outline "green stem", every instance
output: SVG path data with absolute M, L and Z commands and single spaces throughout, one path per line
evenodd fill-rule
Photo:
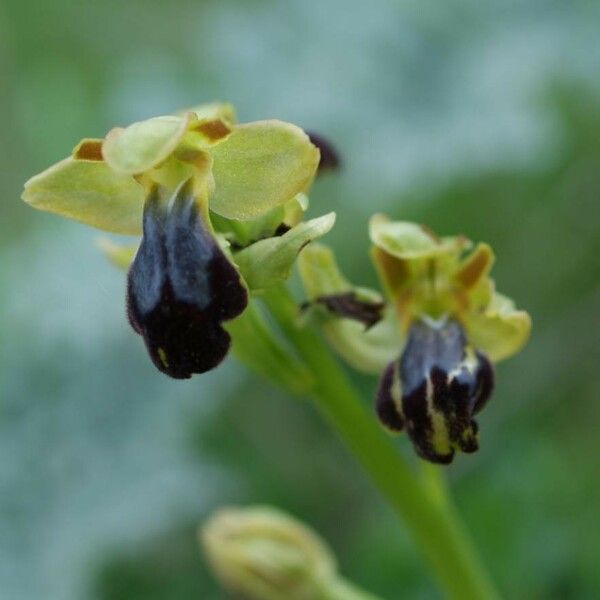
M 317 380 L 312 395 L 318 409 L 342 439 L 376 486 L 403 520 L 428 560 L 442 589 L 449 598 L 465 600 L 490 600 L 498 597 L 449 499 L 442 501 L 431 492 L 431 487 L 409 467 L 371 413 L 367 411 L 357 393 L 320 338 L 312 329 L 297 327 L 297 305 L 284 286 L 270 289 L 264 296 L 264 300 L 277 322 Z
M 339 577 L 329 581 L 327 585 L 327 589 L 323 592 L 322 600 L 382 600 L 381 598 L 363 590 L 351 582 Z

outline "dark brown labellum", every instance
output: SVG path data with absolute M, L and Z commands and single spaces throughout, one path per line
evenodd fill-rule
M 481 410 L 492 393 L 494 381 L 493 367 L 485 355 L 472 348 L 467 342 L 463 329 L 457 322 L 452 320 L 441 323 L 416 322 L 411 327 L 406 346 L 399 360 L 389 364 L 382 377 L 376 400 L 376 410 L 381 421 L 389 429 L 398 431 L 398 424 L 403 424 L 418 454 L 423 458 L 432 462 L 446 464 L 451 462 L 457 449 L 468 453 L 478 450 L 478 425 L 472 417 Z
M 128 274 L 127 295 L 127 308 L 129 321 L 136 332 L 143 336 L 150 356 L 158 369 L 170 376 L 178 379 L 189 378 L 192 374 L 205 372 L 217 366 L 227 354 L 230 344 L 230 335 L 221 327 L 221 322 L 234 318 L 242 312 L 248 303 L 247 292 L 237 271 L 219 247 L 200 215 L 190 182 L 183 184 L 168 203 L 161 200 L 155 188 L 151 193 L 145 203 L 142 242 Z

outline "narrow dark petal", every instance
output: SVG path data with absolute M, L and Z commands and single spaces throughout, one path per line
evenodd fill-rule
M 347 292 L 345 293 L 318 297 L 313 301 L 326 307 L 328 311 L 338 316 L 355 320 L 364 324 L 367 330 L 381 320 L 385 304 L 381 302 L 370 302 L 359 299 L 354 292 Z
M 478 449 L 478 426 L 473 417 L 485 404 L 493 389 L 493 369 L 489 360 L 481 353 L 473 350 L 468 344 L 462 328 L 456 321 L 449 321 L 443 324 L 414 323 L 410 330 L 408 341 L 400 361 L 400 377 L 402 385 L 402 410 L 407 431 L 419 455 L 434 462 L 443 463 L 451 462 L 455 451 L 473 452 Z
M 190 185 L 183 185 L 168 204 L 161 202 L 155 190 L 148 198 L 145 205 L 143 239 L 128 276 L 127 306 L 130 323 L 136 332 L 143 336 L 151 358 L 158 369 L 174 378 L 189 378 L 194 373 L 203 373 L 217 366 L 225 356 L 230 346 L 230 337 L 220 324 L 240 314 L 248 304 L 247 292 L 237 271 L 221 250 L 200 216 Z
M 311 142 L 320 150 L 320 161 L 318 169 L 318 175 L 326 171 L 333 171 L 338 170 L 341 166 L 341 161 L 338 153 L 332 143 L 319 134 L 312 132 L 307 132 Z
M 375 401 L 375 409 L 381 423 L 385 427 L 393 432 L 399 432 L 403 430 L 404 422 L 393 396 L 393 389 L 395 373 L 397 363 L 394 361 L 387 366 L 381 377 Z

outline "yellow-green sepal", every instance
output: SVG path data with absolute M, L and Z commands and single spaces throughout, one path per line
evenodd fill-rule
M 422 259 L 434 258 L 444 254 L 456 253 L 468 244 L 468 240 L 460 236 L 456 237 L 439 238 L 433 232 L 421 225 L 415 223 L 402 221 L 391 221 L 386 215 L 376 214 L 371 219 L 369 225 L 370 238 L 374 245 L 393 257 L 403 260 Z
M 108 133 L 102 147 L 102 154 L 107 164 L 116 172 L 132 175 L 142 173 L 157 166 L 172 154 L 185 134 L 192 117 L 191 112 L 183 116 L 161 116 L 134 123 L 125 128 L 115 128 Z
M 364 324 L 355 320 L 331 314 L 318 303 L 314 303 L 304 318 L 316 320 L 330 344 L 345 361 L 357 370 L 367 373 L 378 374 L 393 360 L 399 356 L 404 340 L 400 334 L 394 311 L 388 305 L 383 311 L 383 318 L 377 323 L 367 329 Z M 374 291 L 354 286 L 345 278 L 339 269 L 333 253 L 328 247 L 321 244 L 313 244 L 302 252 L 298 261 L 300 275 L 309 300 L 352 292 L 360 300 L 368 302 L 381 302 L 381 296 Z
M 198 120 L 206 120 L 210 121 L 219 119 L 224 121 L 231 125 L 236 124 L 237 120 L 236 112 L 234 106 L 229 103 L 212 102 L 196 105 L 183 111 L 176 113 L 179 116 L 183 116 L 189 112 L 193 113 Z
M 145 194 L 144 188 L 130 176 L 115 172 L 103 160 L 85 160 L 68 157 L 27 181 L 21 198 L 35 208 L 57 214 L 109 232 L 136 235 L 141 233 L 142 217 Z
M 100 238 L 97 242 L 97 246 L 112 265 L 123 271 L 127 271 L 135 257 L 139 244 L 140 243 L 130 244 L 119 244 L 108 238 Z
M 466 290 L 470 290 L 474 288 L 484 279 L 488 276 L 495 261 L 495 257 L 492 249 L 487 243 L 478 243 L 474 249 L 458 264 L 454 273 L 453 278 L 456 283 Z
M 286 202 L 309 187 L 315 175 L 320 156 L 318 150 L 300 128 L 285 122 L 270 120 L 250 123 L 236 127 L 228 137 L 211 148 L 215 189 L 211 202 L 211 210 L 228 219 L 248 220 L 253 219 Z
M 469 338 L 473 345 L 487 355 L 492 361 L 497 362 L 505 359 L 520 351 L 529 338 L 531 330 L 531 317 L 526 311 L 516 310 L 514 303 L 511 299 L 496 292 L 485 312 L 470 314 L 464 324 Z
M 326 234 L 333 226 L 335 222 L 335 213 L 329 213 L 323 216 L 300 223 L 281 236 L 273 237 L 259 241 L 236 253 L 233 258 L 250 290 L 259 290 L 267 288 L 288 278 L 298 255 L 303 248 L 312 241 Z

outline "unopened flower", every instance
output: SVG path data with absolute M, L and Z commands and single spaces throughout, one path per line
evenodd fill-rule
M 329 549 L 316 533 L 294 518 L 273 507 L 258 507 L 221 509 L 204 524 L 199 533 L 201 544 L 212 570 L 225 588 L 247 600 L 313 600 L 330 596 L 325 593 L 337 576 L 335 559 Z
M 300 268 L 305 287 L 312 302 L 314 316 L 319 319 L 330 342 L 356 368 L 368 372 L 383 372 L 376 396 L 376 412 L 383 425 L 392 432 L 407 431 L 417 453 L 428 461 L 446 464 L 452 461 L 456 451 L 472 452 L 478 449 L 478 424 L 473 418 L 483 407 L 492 393 L 494 382 L 493 362 L 501 360 L 519 351 L 529 336 L 531 321 L 528 313 L 515 309 L 513 302 L 495 291 L 494 281 L 488 277 L 495 257 L 487 243 L 474 246 L 463 236 L 440 238 L 426 228 L 413 223 L 390 221 L 382 215 L 375 215 L 370 224 L 373 258 L 388 299 L 386 304 L 373 292 L 354 287 L 340 274 L 331 251 L 322 246 L 313 246 L 301 257 Z M 330 299 L 353 296 L 355 311 L 339 310 Z M 365 320 L 365 314 L 371 315 L 376 307 L 382 315 L 377 322 Z
M 160 116 L 110 131 L 104 139 L 83 139 L 74 149 L 72 155 L 26 182 L 23 199 L 34 207 L 68 217 L 109 232 L 137 235 L 143 232 L 142 243 L 123 246 L 105 240 L 102 247 L 113 262 L 126 269 L 133 260 L 128 277 L 128 317 L 134 329 L 143 336 L 154 364 L 163 372 L 179 379 L 214 368 L 228 351 L 230 340 L 221 323 L 237 317 L 247 305 L 247 292 L 270 286 L 288 277 L 298 253 L 306 244 L 330 230 L 336 217 L 333 213 L 305 222 L 301 221 L 308 202 L 304 194 L 313 180 L 320 160 L 319 151 L 299 127 L 279 121 L 261 121 L 238 125 L 232 106 L 210 103 L 177 115 Z

